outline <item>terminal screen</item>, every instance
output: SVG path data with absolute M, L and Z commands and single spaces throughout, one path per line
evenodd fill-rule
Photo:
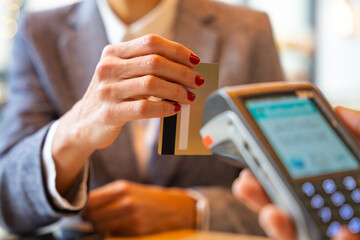
M 270 143 L 284 166 L 287 170 L 292 178 L 296 179 L 357 169 L 359 167 L 359 163 L 353 154 L 310 99 L 293 96 L 285 97 L 274 97 L 262 99 L 251 99 L 246 101 L 247 108 Z

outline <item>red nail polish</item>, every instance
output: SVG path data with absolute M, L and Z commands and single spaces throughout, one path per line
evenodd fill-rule
M 187 93 L 188 100 L 193 101 L 195 100 L 196 96 L 195 94 L 189 91 Z
M 180 105 L 176 103 L 175 105 L 174 103 L 174 111 L 177 112 L 181 110 L 181 106 Z
M 196 85 L 200 86 L 204 84 L 205 80 L 204 78 L 199 75 L 196 75 L 195 80 Z
M 190 57 L 190 59 L 189 59 L 192 64 L 196 65 L 200 62 L 200 58 L 197 56 L 193 54 L 191 54 Z

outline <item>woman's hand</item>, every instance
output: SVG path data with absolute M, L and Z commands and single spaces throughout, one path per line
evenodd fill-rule
M 296 232 L 294 224 L 291 218 L 274 204 L 270 200 L 261 185 L 249 169 L 243 169 L 240 175 L 233 183 L 233 193 L 235 197 L 246 204 L 251 209 L 259 214 L 259 223 L 267 235 L 273 239 L 278 240 L 296 240 Z M 333 239 L 342 240 L 355 240 L 359 239 L 357 236 L 349 232 L 348 228 L 342 228 Z
M 197 89 L 201 88 L 205 80 L 196 72 L 192 68 L 198 65 L 200 59 L 190 50 L 179 44 L 154 35 L 148 35 L 131 41 L 105 47 L 90 84 L 84 96 L 60 120 L 58 128 L 55 134 L 52 150 L 57 173 L 57 187 L 60 193 L 65 192 L 81 170 L 89 156 L 96 150 L 108 147 L 116 139 L 124 125 L 131 120 L 139 119 L 164 117 L 173 115 L 180 110 L 180 104 L 190 104 L 195 98 L 195 94 L 186 89 Z M 155 101 L 149 100 L 150 95 L 165 100 Z
M 249 169 L 243 169 L 239 177 L 233 182 L 233 193 L 235 197 L 243 202 L 251 209 L 259 214 L 259 223 L 267 235 L 273 239 L 280 240 L 296 240 L 296 233 L 294 223 L 290 217 L 283 212 L 275 205 L 271 201 L 258 181 Z M 360 112 L 355 111 L 341 107 L 336 107 L 335 111 L 360 141 Z M 342 228 L 333 239 L 346 240 L 359 239 L 359 237 L 349 232 L 348 228 Z
M 83 214 L 84 218 L 91 221 L 97 231 L 106 235 L 122 235 L 135 236 L 183 228 L 194 228 L 196 212 L 195 205 L 195 200 L 188 196 L 183 190 L 175 188 L 167 188 L 137 184 L 119 180 L 111 183 L 92 191 L 90 194 L 87 207 Z

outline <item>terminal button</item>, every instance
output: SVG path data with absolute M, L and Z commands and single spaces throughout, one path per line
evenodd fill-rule
M 340 229 L 341 228 L 341 224 L 338 222 L 332 222 L 328 228 L 326 233 L 328 237 L 332 237 L 336 235 Z
M 342 206 L 339 211 L 340 215 L 344 220 L 348 220 L 353 217 L 354 213 L 354 211 L 352 207 L 348 204 L 346 204 Z
M 360 189 L 356 189 L 352 192 L 351 197 L 355 203 L 360 203 Z
M 344 178 L 343 183 L 345 187 L 348 191 L 353 191 L 351 190 L 355 189 L 356 185 L 356 182 L 352 176 L 348 176 Z
M 330 179 L 328 179 L 324 181 L 322 185 L 324 190 L 327 194 L 331 194 L 335 192 L 337 188 L 336 189 L 336 185 L 334 181 Z
M 331 195 L 331 199 L 334 205 L 338 207 L 344 204 L 345 200 L 345 198 L 343 194 L 339 192 L 335 192 L 335 193 Z
M 351 219 L 348 225 L 348 227 L 351 232 L 356 234 L 360 232 L 360 219 L 356 217 L 352 219 Z
M 317 209 L 318 209 L 324 206 L 324 199 L 318 194 L 317 194 L 313 196 L 311 200 L 311 204 L 312 208 Z
M 302 191 L 309 197 L 313 196 L 315 192 L 315 188 L 314 187 L 310 182 L 307 182 L 303 184 L 302 187 Z
M 331 211 L 329 207 L 324 207 L 320 209 L 318 213 L 318 215 L 322 220 L 324 223 L 328 223 L 331 219 Z

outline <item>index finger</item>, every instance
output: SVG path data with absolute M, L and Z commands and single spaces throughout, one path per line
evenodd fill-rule
M 156 35 L 150 34 L 135 39 L 130 41 L 112 45 L 105 47 L 103 52 L 103 56 L 115 56 L 124 59 L 129 59 L 142 56 L 156 54 L 161 56 L 167 59 L 187 66 L 192 68 L 198 65 L 201 59 L 193 52 L 187 48 L 180 44 L 166 39 Z
M 125 194 L 127 187 L 125 182 L 117 181 L 119 182 L 114 182 L 106 185 L 97 189 L 91 191 L 89 195 L 89 198 L 87 208 L 92 210 L 97 209 L 109 204 L 117 199 L 121 196 Z
M 334 109 L 335 111 L 344 122 L 351 130 L 358 139 L 360 140 L 360 112 L 342 107 L 339 106 Z
M 345 226 L 343 226 L 336 234 L 333 238 L 330 239 L 335 240 L 358 240 L 359 238 L 359 236 L 358 235 L 353 233 Z

